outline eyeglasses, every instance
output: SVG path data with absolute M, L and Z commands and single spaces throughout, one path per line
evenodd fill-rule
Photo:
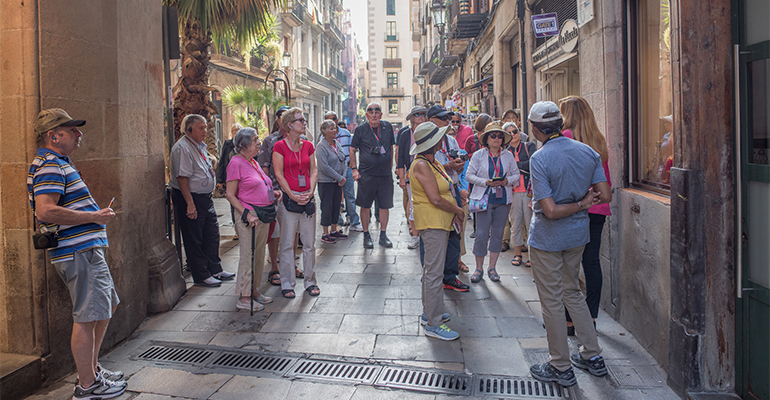
M 330 118 L 330 119 L 336 122 L 337 120 L 338 122 L 338 118 L 337 117 L 334 117 Z
M 376 113 L 381 112 L 381 108 L 370 108 L 366 111 L 368 112 L 372 112 Z
M 491 139 L 503 139 L 505 136 L 505 134 L 501 133 L 491 133 L 487 136 Z
M 452 120 L 451 123 L 454 124 L 459 124 L 462 122 L 459 120 Z
M 307 124 L 307 120 L 303 118 L 298 118 L 300 119 L 296 119 L 291 122 L 299 122 L 305 124 Z

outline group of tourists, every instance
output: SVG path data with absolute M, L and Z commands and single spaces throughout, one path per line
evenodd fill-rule
M 315 143 L 307 138 L 307 121 L 300 108 L 280 107 L 272 133 L 262 140 L 255 129 L 236 127 L 216 170 L 204 142 L 208 126 L 205 118 L 195 114 L 184 117 L 181 137 L 171 150 L 170 186 L 184 245 L 187 263 L 195 284 L 211 288 L 236 278 L 237 309 L 259 311 L 274 299 L 258 291 L 268 252 L 271 267 L 267 282 L 280 287 L 283 298 L 294 298 L 297 279 L 308 296 L 320 295 L 316 272 L 316 210 L 321 209 L 322 243 L 331 245 L 349 237 L 342 228 L 363 232 L 363 249 L 374 248 L 370 219 L 373 205 L 378 222 L 377 245 L 388 249 L 394 245 L 386 234 L 394 195 L 394 164 L 410 234 L 409 249 L 419 249 L 422 271 L 422 323 L 426 336 L 449 341 L 460 336 L 446 325 L 451 316 L 443 310 L 443 290 L 470 291 L 470 287 L 458 279 L 459 273 L 471 271 L 460 259 L 465 253 L 465 228 L 472 214 L 475 266 L 469 282 L 479 283 L 485 275 L 493 282 L 500 282 L 497 264 L 500 253 L 513 244 L 512 266 L 531 267 L 541 305 L 551 361 L 530 367 L 534 378 L 570 386 L 576 383 L 572 365 L 599 377 L 607 374 L 595 330 L 602 285 L 599 257 L 602 231 L 611 199 L 607 144 L 585 99 L 571 95 L 559 102 L 536 102 L 529 111 L 531 139 L 519 130 L 519 115 L 510 109 L 500 122 L 483 113 L 476 118 L 473 128 L 463 124 L 463 116 L 438 106 L 414 107 L 407 116 L 408 124 L 395 133 L 391 124 L 381 120 L 383 108 L 376 102 L 366 106 L 367 121 L 350 134 L 331 111 L 326 114 Z M 104 255 L 107 242 L 105 225 L 116 215 L 110 206 L 99 208 L 73 165 L 69 155 L 79 147 L 85 121 L 72 119 L 63 109 L 42 110 L 34 127 L 40 148 L 29 170 L 28 188 L 31 205 L 40 226 L 39 244 L 55 234 L 59 244 L 49 244 L 50 259 L 71 293 L 73 308 L 72 350 L 79 373 L 74 398 L 115 397 L 126 389 L 123 372 L 106 370 L 98 362 L 98 350 L 110 319 L 119 301 Z M 219 254 L 219 231 L 212 193 L 218 182 L 231 206 L 235 230 L 241 244 L 237 274 L 223 270 Z M 582 345 L 578 354 L 570 354 L 566 336 L 577 335 Z M 585 296 L 581 290 L 578 273 L 581 263 L 585 274 Z M 302 270 L 295 266 L 297 248 L 302 247 Z M 523 264 L 523 253 L 528 251 L 530 260 Z M 343 203 L 347 217 L 340 215 Z M 320 205 L 316 207 L 316 188 Z

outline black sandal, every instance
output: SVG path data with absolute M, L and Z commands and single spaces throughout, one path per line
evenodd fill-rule
M 514 256 L 511 262 L 513 266 L 521 266 L 523 257 L 521 256 L 523 255 L 514 255 Z
M 470 279 L 472 283 L 477 283 L 481 281 L 483 277 L 483 270 L 476 269 L 473 274 L 472 274 Z
M 307 293 L 311 296 L 316 296 L 320 295 L 320 290 L 318 286 L 316 285 L 311 285 L 305 289 Z
M 489 278 L 494 282 L 498 282 L 500 281 L 500 277 L 499 275 L 494 268 L 489 268 L 488 271 Z
M 267 282 L 268 282 L 272 285 L 276 286 L 280 286 L 281 285 L 280 276 L 280 272 L 278 271 L 271 271 L 268 276 Z
M 304 279 L 304 275 L 303 271 L 302 271 L 297 268 L 295 268 L 295 277 L 298 279 Z
M 296 297 L 296 295 L 293 289 L 285 289 L 281 291 L 284 298 L 292 299 Z

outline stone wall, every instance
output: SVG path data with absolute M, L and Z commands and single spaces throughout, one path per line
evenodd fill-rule
M 121 302 L 105 337 L 103 348 L 108 348 L 127 337 L 147 315 L 149 292 L 148 277 L 150 249 L 163 249 L 171 244 L 165 239 L 164 184 L 163 82 L 160 3 L 152 0 L 91 2 L 83 0 L 24 2 L 1 1 L 3 22 L 0 40 L 2 73 L 0 135 L 2 154 L 2 217 L 3 260 L 0 275 L 3 310 L 0 322 L 1 351 L 45 356 L 49 377 L 54 378 L 70 371 L 74 364 L 70 355 L 71 305 L 67 291 L 54 269 L 30 243 L 33 218 L 26 196 L 26 172 L 36 150 L 32 126 L 37 113 L 43 108 L 62 107 L 76 118 L 87 119 L 81 148 L 71 156 L 98 204 L 104 208 L 114 196 L 117 216 L 107 227 L 110 244 L 108 260 Z

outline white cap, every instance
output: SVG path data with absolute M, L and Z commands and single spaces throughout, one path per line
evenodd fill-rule
M 547 122 L 557 120 L 563 118 L 559 108 L 556 104 L 550 101 L 542 101 L 536 103 L 532 105 L 528 118 L 531 122 Z

